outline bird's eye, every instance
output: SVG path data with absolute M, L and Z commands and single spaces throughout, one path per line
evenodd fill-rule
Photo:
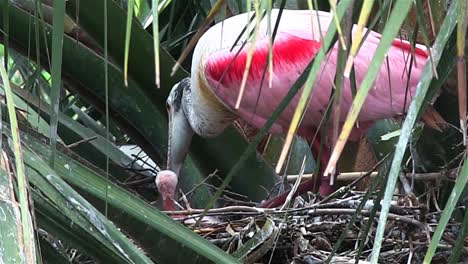
M 166 108 L 167 112 L 169 112 L 171 108 L 169 103 L 167 101 L 166 104 Z

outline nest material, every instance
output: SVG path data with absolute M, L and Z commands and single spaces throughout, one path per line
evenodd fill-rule
M 342 198 L 320 201 L 310 193 L 307 201 L 300 197 L 295 198 L 293 205 L 287 209 L 268 209 L 245 206 L 232 206 L 209 210 L 200 223 L 195 224 L 194 218 L 198 220 L 203 210 L 192 209 L 178 212 L 188 215 L 182 221 L 195 232 L 209 240 L 219 247 L 247 263 L 322 263 L 330 258 L 332 263 L 357 263 L 368 263 L 372 249 L 380 208 L 374 205 L 375 195 L 365 202 L 360 211 L 359 208 L 365 193 L 351 192 Z M 391 207 L 381 251 L 379 263 L 421 263 L 439 219 L 441 212 L 437 211 L 430 213 L 426 204 L 416 204 L 414 198 L 402 195 Z M 434 263 L 445 263 L 450 255 L 462 225 L 452 219 L 445 230 L 436 255 L 433 259 Z M 468 249 L 464 248 L 460 261 L 468 260 Z M 333 251 L 342 235 L 341 245 Z

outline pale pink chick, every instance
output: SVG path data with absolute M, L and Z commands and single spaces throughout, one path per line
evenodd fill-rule
M 163 210 L 168 211 L 172 211 L 176 210 L 176 208 L 173 200 L 175 196 L 178 180 L 177 175 L 173 171 L 167 170 L 159 171 L 156 177 L 155 182 L 162 200 L 162 206 Z

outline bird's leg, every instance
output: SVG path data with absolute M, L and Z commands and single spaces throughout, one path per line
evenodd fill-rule
M 323 175 L 324 169 L 328 164 L 330 156 L 329 150 L 325 147 L 321 147 L 321 142 L 320 137 L 318 134 L 316 138 L 312 143 L 311 150 L 314 157 L 318 159 L 319 169 L 318 173 L 319 177 L 316 178 L 319 188 L 319 192 L 322 196 L 326 196 L 333 192 L 333 188 L 330 184 L 330 175 Z
M 319 190 L 320 194 L 324 196 L 330 194 L 333 190 L 331 185 L 330 187 L 330 176 L 326 177 L 322 175 L 324 169 L 327 165 L 329 160 L 330 155 L 328 150 L 326 148 L 322 148 L 321 153 L 320 150 L 321 141 L 318 135 L 312 143 L 311 149 L 312 153 L 316 159 L 319 159 L 318 163 L 320 164 L 319 175 L 322 177 L 319 177 L 320 181 L 319 180 L 320 185 Z M 289 194 L 289 191 L 263 202 L 258 207 L 265 208 L 270 208 L 277 207 L 283 204 Z M 309 191 L 313 190 L 317 184 L 316 179 L 310 179 L 300 184 L 297 189 L 293 197 L 295 197 Z

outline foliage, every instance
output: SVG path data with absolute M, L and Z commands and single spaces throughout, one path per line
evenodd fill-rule
M 466 90 L 465 43 L 468 12 L 464 1 L 362 1 L 340 0 L 335 6 L 334 1 L 227 1 L 71 0 L 67 1 L 35 0 L 0 0 L 1 82 L 1 152 L 0 184 L 2 191 L 1 219 L 0 262 L 11 263 L 51 262 L 174 263 L 227 263 L 269 261 L 279 253 L 272 250 L 283 235 L 298 236 L 292 243 L 309 243 L 295 226 L 292 215 L 302 207 L 335 206 L 345 200 L 356 201 L 353 213 L 342 217 L 348 224 L 337 224 L 343 233 L 322 239 L 336 244 L 321 253 L 320 260 L 335 260 L 350 248 L 346 237 L 360 222 L 374 240 L 371 262 L 387 261 L 378 254 L 382 245 L 388 247 L 387 216 L 394 222 L 395 184 L 401 186 L 399 195 L 407 202 L 400 207 L 420 210 L 411 216 L 412 224 L 430 229 L 429 219 L 441 223 L 436 230 L 428 230 L 427 235 L 434 234 L 433 243 L 416 250 L 427 264 L 432 258 L 445 259 L 443 247 L 436 249 L 441 239 L 457 250 L 451 261 L 461 255 L 466 231 L 465 188 L 467 176 L 466 145 Z M 382 40 L 363 83 L 357 90 L 352 112 L 346 121 L 333 153 L 329 171 L 337 164 L 340 171 L 380 171 L 370 184 L 363 180 L 347 185 L 346 172 L 340 175 L 337 181 L 345 187 L 323 200 L 297 198 L 290 209 L 260 211 L 252 205 L 276 194 L 282 188 L 275 188 L 278 179 L 273 166 L 293 180 L 299 178 L 290 174 L 312 174 L 315 164 L 307 141 L 294 135 L 325 53 L 322 49 L 289 92 L 289 100 L 301 87 L 301 103 L 287 137 L 267 135 L 267 129 L 283 109 L 279 106 L 263 129 L 257 130 L 241 125 L 231 127 L 215 139 L 195 138 L 183 168 L 185 177 L 179 177 L 179 185 L 184 194 L 179 201 L 195 217 L 202 213 L 215 215 L 217 211 L 202 210 L 213 202 L 218 206 L 236 205 L 219 209 L 231 217 L 229 224 L 209 226 L 214 232 L 200 236 L 205 230 L 195 225 L 182 225 L 158 210 L 159 199 L 154 182 L 155 173 L 166 166 L 167 140 L 167 118 L 165 101 L 173 84 L 189 75 L 192 47 L 206 26 L 247 10 L 267 11 L 271 8 L 307 9 L 311 6 L 337 14 L 323 42 L 324 46 L 347 45 L 354 55 L 365 35 L 346 40 L 346 19 L 383 33 Z M 430 61 L 426 65 L 418 90 L 404 119 L 381 120 L 368 130 L 366 139 L 356 144 L 346 142 L 364 100 L 391 43 L 395 35 L 432 46 Z M 431 102 L 446 122 L 436 130 L 417 121 Z M 367 232 L 357 232 L 359 248 L 350 254 L 359 261 L 369 247 Z M 352 60 L 342 53 L 336 71 L 350 77 Z M 369 219 L 379 216 L 378 226 L 359 217 L 362 210 Z M 305 259 L 313 255 L 309 250 L 293 257 Z M 407 180 L 438 174 L 435 180 Z M 448 239 L 442 234 L 459 234 L 459 239 Z M 352 195 L 356 189 L 367 190 L 366 194 Z M 177 58 L 181 68 L 171 74 Z M 284 232 L 282 220 L 291 227 Z M 371 211 L 366 205 L 370 202 L 376 205 Z M 310 161 L 302 167 L 304 155 Z M 405 262 L 413 254 L 403 254 Z M 439 208 L 446 208 L 439 218 Z M 346 15 L 348 6 L 354 11 Z M 372 149 L 363 147 L 367 141 Z M 449 231 L 450 225 L 459 229 Z M 230 237 L 217 238 L 213 234 Z

